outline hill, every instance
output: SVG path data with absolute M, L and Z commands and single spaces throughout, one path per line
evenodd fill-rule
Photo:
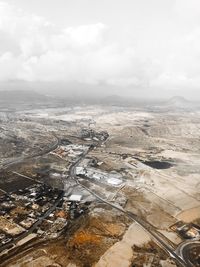
M 45 101 L 50 100 L 50 97 L 40 94 L 34 91 L 26 90 L 7 90 L 5 91 L 0 91 L 0 102 L 7 103 L 27 103 L 27 102 L 31 103 Z

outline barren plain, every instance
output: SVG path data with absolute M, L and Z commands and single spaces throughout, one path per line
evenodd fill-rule
M 74 107 L 25 109 L 25 111 L 0 112 L 0 181 L 1 213 L 0 217 L 1 259 L 1 266 L 14 267 L 48 267 L 52 266 L 73 267 L 120 267 L 153 266 L 157 267 L 188 266 L 200 266 L 200 109 L 174 109 L 157 106 L 151 107 L 143 105 L 126 107 L 122 106 L 80 105 Z M 15 209 L 21 204 L 24 208 L 23 212 Z M 14 224 L 18 233 L 13 234 Z M 31 218 L 30 215 L 33 210 L 37 210 Z M 27 194 L 25 199 L 22 198 L 23 192 Z M 23 239 L 20 235 L 19 230 L 23 232 Z M 33 198 L 40 191 L 38 198 Z

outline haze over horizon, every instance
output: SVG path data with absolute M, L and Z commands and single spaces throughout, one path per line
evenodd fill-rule
M 78 0 L 74 1 L 64 0 L 45 0 L 41 1 L 37 0 L 5 0 L 0 2 L 0 90 L 19 89 L 33 89 L 47 94 L 57 90 L 62 94 L 67 94 L 73 91 L 77 93 L 88 95 L 110 95 L 114 94 L 134 97 L 165 98 L 180 95 L 192 100 L 200 99 L 200 8 L 200 2 L 196 0 L 139 0 L 116 0 L 103 1 L 91 0 Z

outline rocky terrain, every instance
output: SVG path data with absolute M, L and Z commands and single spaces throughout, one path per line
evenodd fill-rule
M 199 258 L 195 259 L 195 265 L 184 258 L 185 253 L 182 244 L 198 242 L 196 248 L 199 254 L 199 249 L 200 187 L 200 113 L 197 107 L 189 109 L 189 103 L 177 98 L 172 100 L 163 108 L 163 105 L 130 107 L 97 105 L 55 108 L 34 108 L 1 113 L 0 142 L 1 177 L 0 182 L 1 194 L 10 194 L 16 189 L 28 187 L 27 178 L 31 178 L 31 183 L 43 183 L 62 191 L 67 197 L 71 195 L 81 195 L 83 203 L 89 202 L 87 212 L 71 222 L 68 227 L 55 240 L 39 235 L 36 240 L 29 241 L 28 246 L 20 248 L 8 257 L 2 256 L 3 261 L 2 266 L 30 267 L 43 266 L 83 267 L 150 266 L 170 267 L 175 266 L 199 266 Z M 176 254 L 175 258 L 170 257 L 169 250 Z M 169 111 L 167 105 L 173 106 Z

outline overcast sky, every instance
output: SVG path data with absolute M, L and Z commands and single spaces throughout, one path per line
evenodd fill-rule
M 183 95 L 192 98 L 200 98 L 200 0 L 16 0 L 0 0 L 0 80 L 4 85 L 8 81 L 24 80 L 31 82 L 61 82 L 87 84 L 95 90 L 102 84 L 107 88 L 123 88 L 127 95 L 174 95 Z

